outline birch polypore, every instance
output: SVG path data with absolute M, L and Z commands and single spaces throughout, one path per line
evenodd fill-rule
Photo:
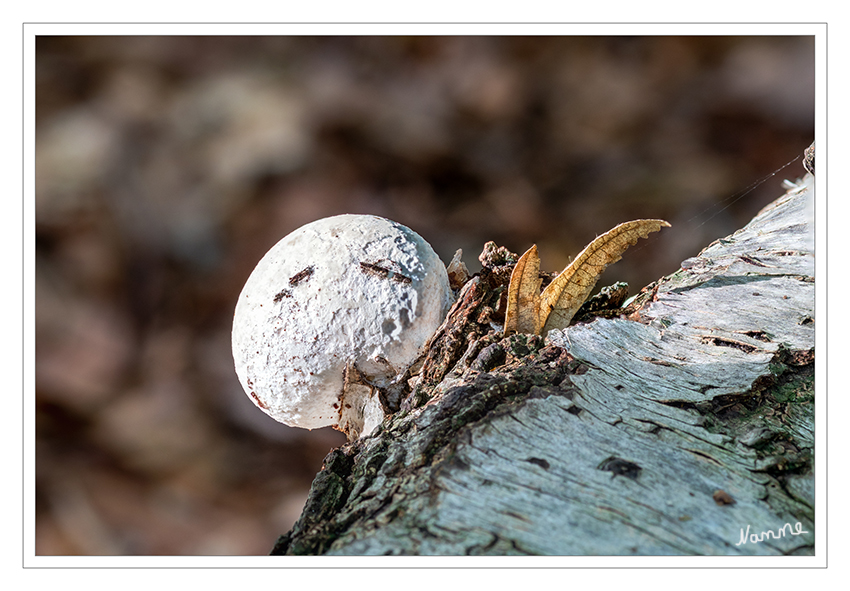
M 445 268 L 429 244 L 420 236 L 403 225 L 376 216 L 360 215 L 341 215 L 312 222 L 287 235 L 262 258 L 244 286 L 235 309 L 232 342 L 236 371 L 246 393 L 259 408 L 283 424 L 311 429 L 331 425 L 347 433 L 351 439 L 367 434 L 384 418 L 378 388 L 387 386 L 417 358 L 420 349 L 441 323 L 453 298 Z

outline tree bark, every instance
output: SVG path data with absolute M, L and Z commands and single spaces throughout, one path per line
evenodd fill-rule
M 677 271 L 645 288 L 625 309 L 581 321 L 543 338 L 527 335 L 500 336 L 505 291 L 515 255 L 488 243 L 482 256 L 483 270 L 464 285 L 447 319 L 427 347 L 424 362 L 387 400 L 399 400 L 397 410 L 372 436 L 331 451 L 314 482 L 304 511 L 294 528 L 278 540 L 272 554 L 406 555 L 715 555 L 814 554 L 814 331 L 813 176 L 808 173 L 801 183 L 760 212 L 746 227 L 711 244 Z

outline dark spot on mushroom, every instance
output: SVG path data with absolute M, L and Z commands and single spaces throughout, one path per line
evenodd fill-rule
M 274 302 L 278 302 L 282 300 L 284 298 L 288 298 L 292 297 L 292 293 L 288 290 L 284 289 L 275 295 L 275 296 L 273 300 Z
M 600 463 L 600 465 L 596 468 L 602 471 L 608 471 L 612 473 L 612 479 L 618 475 L 624 476 L 636 481 L 642 469 L 638 464 L 613 456 L 612 456 Z
M 360 262 L 360 267 L 361 271 L 368 274 L 372 274 L 383 278 L 387 278 L 390 272 L 389 270 L 374 264 L 369 263 L 365 262 Z
M 396 282 L 408 284 L 412 282 L 412 279 L 400 273 L 401 268 L 398 264 L 388 260 L 389 265 L 396 268 L 392 269 L 386 268 L 377 264 L 362 262 L 359 263 L 361 271 L 365 273 L 374 275 L 385 279 L 389 279 Z
M 573 405 L 567 409 L 567 412 L 573 415 L 578 416 L 582 411 L 582 409 L 577 406 Z
M 297 273 L 289 279 L 290 286 L 294 286 L 303 281 L 309 278 L 314 272 L 314 266 L 308 266 L 308 267 Z
M 382 323 L 382 330 L 383 334 L 388 335 L 392 335 L 396 327 L 396 323 L 390 319 L 385 319 Z
M 259 407 L 265 410 L 268 410 L 268 406 L 263 402 L 253 390 L 249 391 L 250 395 Z

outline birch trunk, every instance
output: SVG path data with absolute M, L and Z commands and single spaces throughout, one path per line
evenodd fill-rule
M 278 540 L 272 554 L 405 555 L 765 555 L 814 553 L 814 330 L 813 177 L 809 173 L 802 182 L 759 213 L 746 227 L 711 244 L 677 271 L 645 288 L 622 314 L 575 324 L 544 338 L 516 335 L 503 339 L 496 329 L 512 261 L 506 251 L 491 248 L 483 254 L 484 270 L 465 284 L 447 320 L 433 339 L 412 388 L 396 393 L 400 408 L 374 435 L 331 452 L 314 482 L 304 512 L 293 529 Z M 748 534 L 771 531 L 781 537 L 740 542 Z

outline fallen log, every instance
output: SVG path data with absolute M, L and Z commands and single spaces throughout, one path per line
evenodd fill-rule
M 483 271 L 465 283 L 447 319 L 428 344 L 423 361 L 387 399 L 397 410 L 372 435 L 330 452 L 315 480 L 300 519 L 276 544 L 271 554 L 378 555 L 769 555 L 814 554 L 814 259 L 812 206 L 814 189 L 813 154 L 806 161 L 810 173 L 736 233 L 714 242 L 674 273 L 649 285 L 622 310 L 593 312 L 593 301 L 569 328 L 551 331 L 545 338 L 520 333 L 503 338 L 504 295 L 516 255 L 489 243 L 482 254 Z

